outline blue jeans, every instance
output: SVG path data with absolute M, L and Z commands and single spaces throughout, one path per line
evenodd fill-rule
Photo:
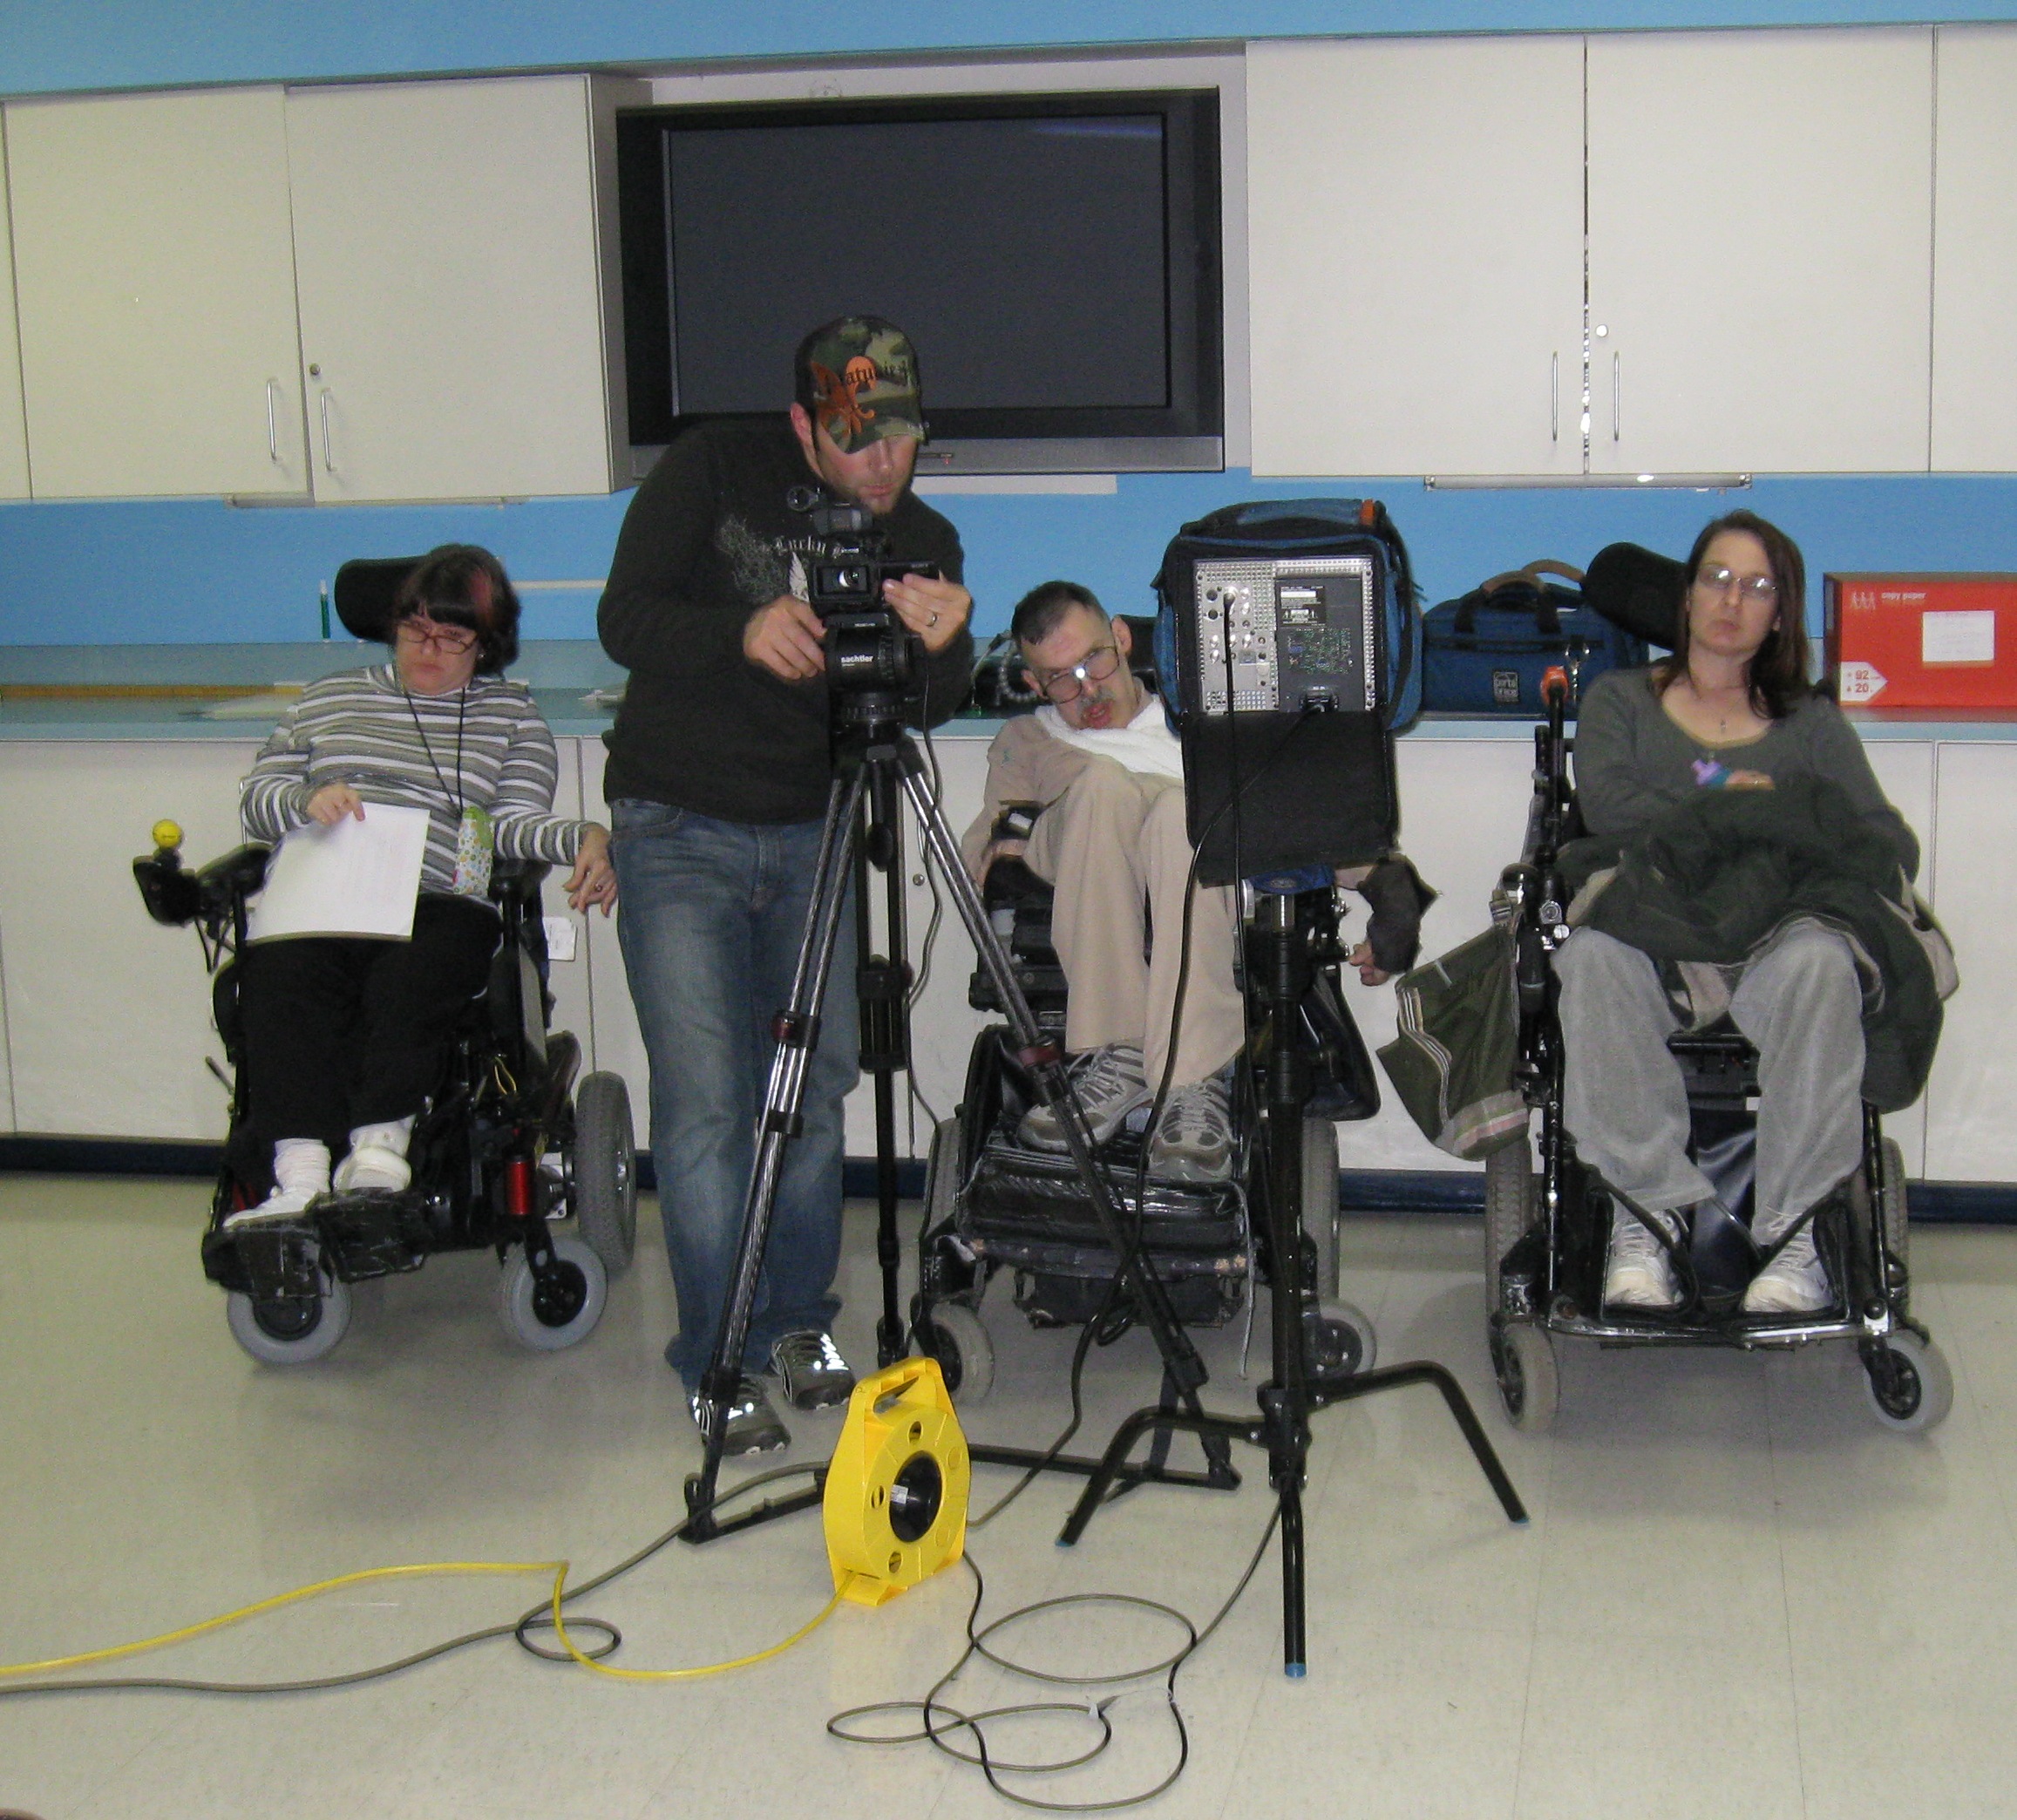
M 642 799 L 613 802 L 611 853 L 620 887 L 619 934 L 631 993 L 650 1065 L 650 1137 L 667 1247 L 678 1299 L 681 1328 L 665 1355 L 691 1391 L 710 1362 L 732 1281 L 771 1056 L 773 1018 L 787 1006 L 812 895 L 821 824 L 737 825 Z M 841 1303 L 831 1291 L 839 1260 L 845 1098 L 859 1076 L 852 892 L 841 916 L 818 1044 L 807 1070 L 801 1134 L 787 1143 L 743 1364 L 761 1370 L 776 1340 L 791 1331 L 828 1328 Z

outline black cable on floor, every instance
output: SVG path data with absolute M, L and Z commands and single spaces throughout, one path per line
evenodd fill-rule
M 995 1792 L 1019 1806 L 1056 1813 L 1100 1813 L 1142 1805 L 1174 1787 L 1187 1768 L 1191 1741 L 1175 1693 L 1180 1671 L 1221 1626 L 1249 1586 L 1280 1519 L 1278 1502 L 1239 1580 L 1215 1614 L 1200 1631 L 1185 1614 L 1162 1602 L 1132 1595 L 1092 1592 L 1054 1598 L 1018 1608 L 982 1628 L 975 1628 L 986 1590 L 981 1572 L 970 1553 L 963 1558 L 975 1586 L 966 1623 L 967 1647 L 921 1701 L 875 1702 L 835 1713 L 827 1722 L 828 1734 L 846 1742 L 886 1746 L 925 1742 L 959 1762 L 980 1769 Z M 1168 1658 L 1145 1666 L 1090 1675 L 1056 1674 L 1022 1664 L 989 1644 L 1005 1628 L 1044 1612 L 1096 1606 L 1131 1607 L 1165 1617 L 1182 1628 L 1185 1640 Z M 1099 1801 L 1075 1803 L 1047 1800 L 1003 1785 L 1002 1776 L 1052 1775 L 1088 1765 L 1105 1752 L 1114 1735 L 1109 1711 L 1121 1695 L 1120 1683 L 1164 1675 L 1165 1701 L 1178 1735 L 1177 1762 L 1161 1781 L 1138 1792 Z M 1010 1674 L 1056 1687 L 1117 1688 L 1103 1700 L 1022 1701 L 968 1715 L 946 1703 L 940 1696 L 976 1656 Z M 989 1748 L 986 1727 L 1046 1714 L 1083 1717 L 1097 1728 L 1097 1737 L 1077 1755 L 1039 1762 L 1008 1761 Z M 869 1733 L 852 1728 L 853 1722 L 886 1714 L 915 1715 L 917 1728 L 900 1733 Z M 950 1742 L 964 1735 L 972 1740 L 971 1750 Z

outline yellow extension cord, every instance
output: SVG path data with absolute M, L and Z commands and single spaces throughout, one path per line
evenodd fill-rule
M 607 1677 L 640 1681 L 696 1679 L 750 1666 L 782 1654 L 816 1630 L 831 1615 L 842 1599 L 845 1584 L 814 1619 L 774 1646 L 732 1660 L 693 1667 L 666 1669 L 629 1669 L 608 1667 L 583 1654 L 569 1638 L 560 1618 L 569 1563 L 562 1560 L 529 1563 L 450 1562 L 404 1565 L 363 1570 L 295 1588 L 205 1620 L 139 1641 L 39 1661 L 0 1665 L 0 1678 L 53 1672 L 122 1659 L 189 1640 L 330 1591 L 384 1580 L 438 1575 L 508 1575 L 551 1572 L 555 1575 L 550 1610 L 556 1636 L 574 1662 Z

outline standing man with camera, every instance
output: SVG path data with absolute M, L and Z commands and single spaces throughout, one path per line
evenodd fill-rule
M 705 424 L 678 438 L 635 493 L 622 526 L 597 621 L 603 647 L 631 676 L 608 744 L 606 779 L 626 969 L 650 1065 L 650 1142 L 679 1308 L 679 1330 L 665 1353 L 695 1402 L 730 1293 L 778 1014 L 787 1003 L 807 915 L 832 775 L 823 627 L 807 601 L 807 565 L 819 541 L 786 498 L 814 482 L 829 500 L 866 506 L 888 536 L 890 555 L 937 571 L 886 581 L 884 599 L 925 652 L 922 684 L 908 716 L 925 726 L 946 718 L 965 697 L 973 663 L 962 552 L 954 526 L 909 490 L 915 453 L 925 435 L 916 355 L 904 333 L 881 318 L 851 316 L 815 329 L 798 346 L 787 421 Z M 728 1420 L 728 1452 L 757 1452 L 788 1444 L 759 1374 L 776 1371 L 789 1402 L 806 1409 L 846 1400 L 854 1378 L 830 1335 L 840 1239 L 843 1103 L 859 1074 L 852 910 L 842 913 L 818 1044 L 808 1068 L 802 1131 L 787 1147 L 738 1392 Z

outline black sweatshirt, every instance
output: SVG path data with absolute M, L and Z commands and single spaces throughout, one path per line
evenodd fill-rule
M 719 819 L 763 825 L 814 820 L 824 815 L 831 777 L 825 680 L 788 682 L 747 660 L 741 642 L 750 614 L 784 594 L 805 592 L 796 560 L 818 547 L 807 518 L 785 506 L 787 490 L 817 480 L 786 419 L 768 424 L 707 424 L 679 438 L 639 488 L 625 515 L 597 618 L 603 648 L 632 674 L 608 744 L 605 798 L 655 800 Z M 909 492 L 880 523 L 898 558 L 935 565 L 945 580 L 963 580 L 963 553 L 953 525 Z M 973 642 L 965 630 L 928 662 L 923 720 L 934 725 L 960 707 L 971 680 Z

